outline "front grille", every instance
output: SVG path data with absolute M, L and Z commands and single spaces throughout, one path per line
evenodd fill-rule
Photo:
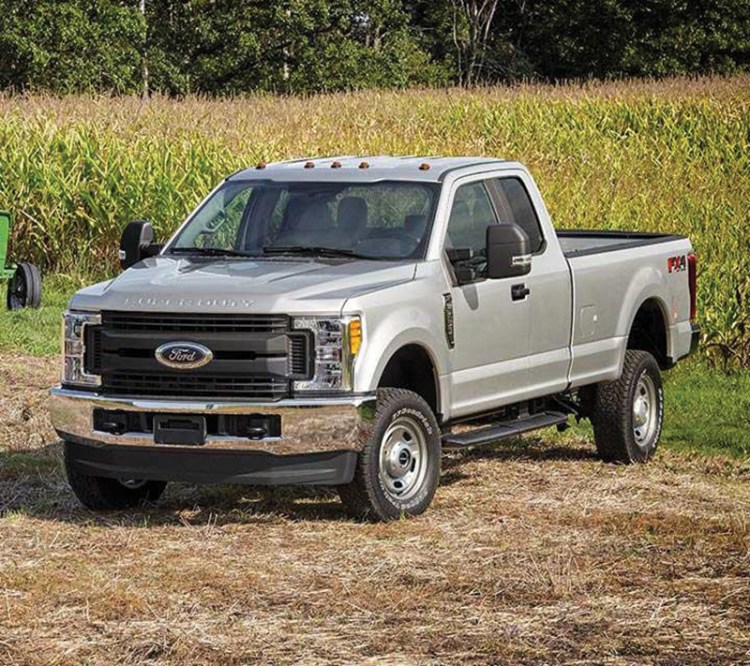
M 110 312 L 102 312 L 102 325 L 87 330 L 85 365 L 88 372 L 102 376 L 102 391 L 107 394 L 136 396 L 235 398 L 272 401 L 289 397 L 292 380 L 309 378 L 312 371 L 312 341 L 309 333 L 291 330 L 291 319 L 286 315 L 219 315 Z M 207 365 L 190 370 L 168 368 L 156 360 L 155 351 L 162 344 L 176 341 L 194 342 L 208 347 L 213 353 L 213 358 Z
M 309 364 L 309 356 L 310 341 L 308 336 L 304 334 L 289 335 L 289 370 L 291 375 L 303 378 L 308 375 L 310 371 Z
M 105 312 L 102 316 L 103 326 L 122 331 L 163 331 L 187 333 L 213 333 L 284 332 L 289 330 L 289 317 L 285 315 L 240 315 L 164 314 L 113 312 Z
M 120 395 L 179 397 L 183 396 L 204 397 L 226 396 L 230 397 L 277 400 L 286 396 L 289 391 L 289 381 L 283 378 L 263 377 L 238 377 L 203 375 L 157 374 L 153 373 L 145 374 L 121 372 L 104 373 L 103 384 L 109 394 Z
M 102 349 L 101 326 L 87 326 L 85 330 L 85 343 L 84 362 L 86 370 L 92 374 L 100 374 L 102 366 Z

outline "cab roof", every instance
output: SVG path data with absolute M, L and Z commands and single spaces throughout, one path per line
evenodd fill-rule
M 440 182 L 448 172 L 479 167 L 497 166 L 509 163 L 502 159 L 483 157 L 439 157 L 417 156 L 358 156 L 345 155 L 321 158 L 308 158 L 257 165 L 240 171 L 230 176 L 228 180 L 246 180 L 250 179 L 296 181 L 354 181 L 403 180 L 433 182 Z

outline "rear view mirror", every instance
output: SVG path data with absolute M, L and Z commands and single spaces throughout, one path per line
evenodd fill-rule
M 492 279 L 497 279 L 527 275 L 531 269 L 531 256 L 528 236 L 520 226 L 512 223 L 504 223 L 488 226 L 486 238 L 487 250 L 487 278 Z
M 147 257 L 153 256 L 158 253 L 161 247 L 152 243 L 154 235 L 152 225 L 147 221 L 139 221 L 130 222 L 125 228 L 121 236 L 119 255 L 120 264 L 123 270 L 128 268 Z

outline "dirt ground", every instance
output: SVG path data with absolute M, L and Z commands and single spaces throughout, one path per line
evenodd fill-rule
M 80 507 L 67 489 L 60 465 L 60 446 L 45 417 L 46 388 L 56 380 L 57 360 L 0 356 L 0 664 L 287 664 L 483 664 L 487 663 L 662 664 L 750 663 L 750 462 L 679 454 L 664 448 L 651 465 L 625 468 L 601 464 L 594 458 L 592 444 L 548 433 L 495 447 L 449 455 L 444 458 L 442 484 L 432 508 L 425 516 L 388 525 L 357 524 L 346 519 L 333 493 L 171 485 L 158 508 L 99 516 Z

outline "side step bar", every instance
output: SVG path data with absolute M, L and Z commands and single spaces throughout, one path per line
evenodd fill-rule
M 546 411 L 540 413 L 503 422 L 480 428 L 459 433 L 444 435 L 442 439 L 443 448 L 453 448 L 477 446 L 517 436 L 523 433 L 539 429 L 566 423 L 568 415 L 562 412 Z

